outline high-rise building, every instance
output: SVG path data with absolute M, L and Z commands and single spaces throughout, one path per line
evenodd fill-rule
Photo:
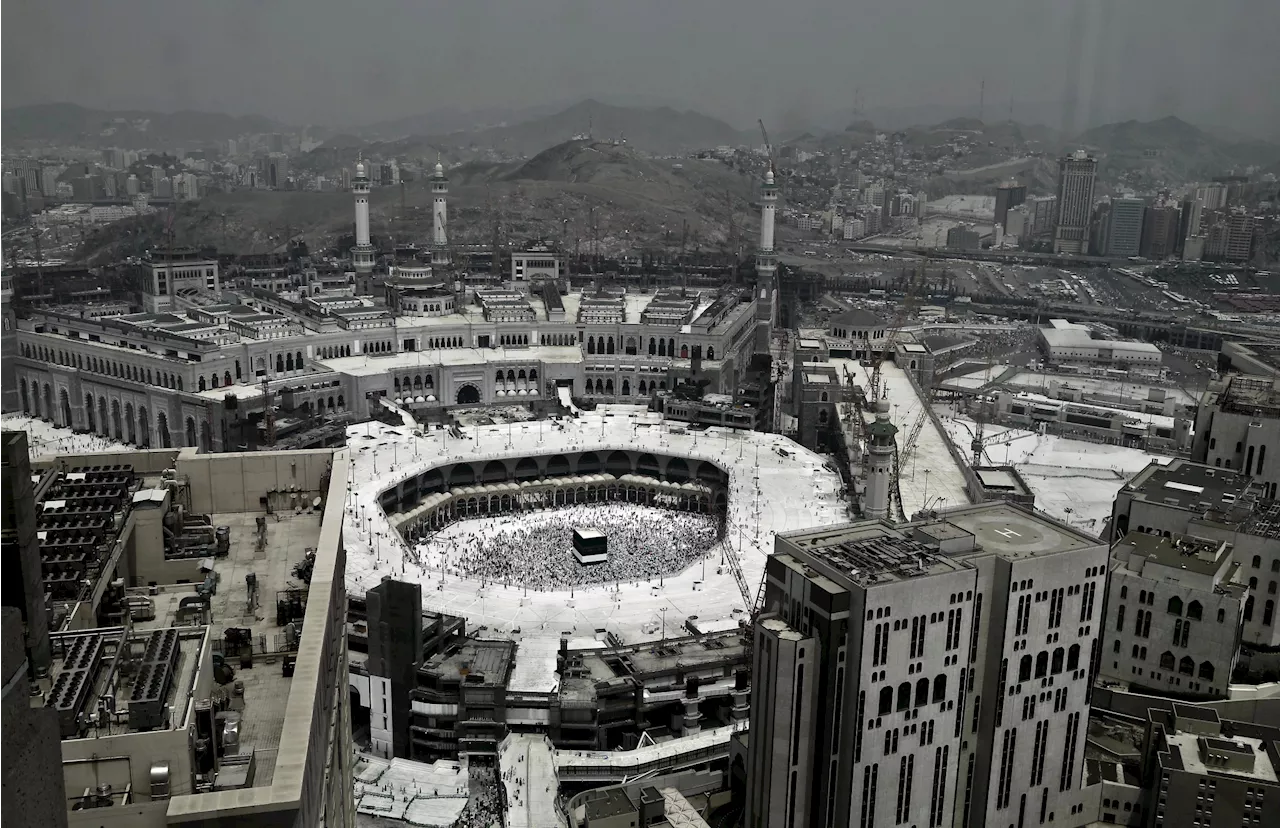
M 1227 218 L 1227 231 L 1226 248 L 1224 257 L 1227 261 L 1242 262 L 1247 262 L 1251 254 L 1253 242 L 1255 223 L 1255 217 L 1251 214 L 1242 210 L 1233 210 Z
M 1044 237 L 1052 234 L 1057 208 L 1057 196 L 1034 196 L 1027 199 L 1025 204 L 1028 208 L 1030 219 L 1030 235 L 1034 237 Z
M 0 583 L 1 604 L 19 609 L 23 623 L 26 655 L 31 677 L 47 675 L 51 659 L 48 620 L 37 529 L 37 516 L 26 432 L 5 430 L 0 438 L 0 462 L 4 471 L 0 476 L 0 488 L 3 498 L 3 522 L 0 526 L 0 564 L 4 568 Z
M 1180 222 L 1179 212 L 1175 206 L 1160 206 L 1147 209 L 1144 216 L 1141 240 L 1141 255 L 1152 260 L 1162 260 L 1175 254 L 1177 245 L 1177 235 Z
M 1081 792 L 1090 673 L 1103 610 L 1107 546 L 1091 536 L 1004 502 L 951 510 L 938 518 L 894 526 L 873 520 L 778 535 L 766 568 L 764 609 L 755 628 L 751 731 L 748 748 L 746 826 L 774 826 L 1003 825 L 1054 814 L 1054 824 L 1073 828 L 1088 821 Z
M 62 168 L 51 166 L 43 166 L 40 171 L 40 192 L 46 197 L 54 197 L 57 193 L 57 178 Z
M 1200 234 L 1203 205 L 1201 201 L 1195 198 L 1190 198 L 1182 201 L 1181 205 L 1178 238 L 1178 253 L 1183 254 L 1186 239 L 1191 236 L 1196 236 Z
M 1008 210 L 1023 203 L 1026 197 L 1026 187 L 1015 182 L 1011 181 L 1000 185 L 996 191 L 995 213 L 994 220 L 995 224 L 1005 228 Z
M 280 133 L 270 133 L 266 135 L 266 146 L 268 153 L 280 153 L 284 152 L 284 136 Z
M 1204 210 L 1216 210 L 1223 209 L 1227 204 L 1227 187 L 1222 184 L 1213 184 L 1196 188 L 1194 198 L 1202 202 Z
M 1106 243 L 1103 253 L 1108 256 L 1136 256 L 1140 253 L 1146 203 L 1140 198 L 1121 197 L 1112 200 L 1107 221 Z
M 288 156 L 277 152 L 273 152 L 262 159 L 261 164 L 262 180 L 265 186 L 270 189 L 286 189 L 289 173 Z
M 1089 225 L 1093 211 L 1097 164 L 1097 160 L 1081 149 L 1059 160 L 1058 207 L 1053 249 L 1054 253 L 1081 254 L 1087 251 Z

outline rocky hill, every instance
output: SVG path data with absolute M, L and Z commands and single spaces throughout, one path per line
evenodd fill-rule
M 521 163 L 470 162 L 450 169 L 450 237 L 456 243 L 489 243 L 496 219 L 502 237 L 516 244 L 532 238 L 552 239 L 571 249 L 596 235 L 604 253 L 642 246 L 678 248 L 687 228 L 689 248 L 723 248 L 729 239 L 731 218 L 737 240 L 754 239 L 758 221 L 749 204 L 754 192 L 752 180 L 717 161 L 665 161 L 645 157 L 628 146 L 574 140 L 554 146 Z M 353 207 L 350 193 L 240 191 L 178 204 L 174 218 L 175 242 L 188 245 L 211 245 L 230 252 L 266 252 L 280 248 L 287 237 L 304 238 L 312 250 L 320 251 L 343 242 L 342 237 L 351 234 Z M 374 188 L 370 201 L 371 227 L 375 239 L 426 242 L 431 232 L 429 181 L 414 181 L 401 188 Z M 82 254 L 93 263 L 139 253 L 164 241 L 164 213 L 110 225 L 94 237 Z
M 667 107 L 623 107 L 587 100 L 556 113 L 515 124 L 495 127 L 472 132 L 458 132 L 432 137 L 432 143 L 485 147 L 511 155 L 531 156 L 578 135 L 590 134 L 598 139 L 625 140 L 627 144 L 645 152 L 656 154 L 673 154 L 725 144 L 737 144 L 745 140 L 745 135 L 723 121 L 692 111 L 680 111 Z
M 1174 116 L 1144 123 L 1132 120 L 1105 125 L 1088 130 L 1077 137 L 1075 144 L 1096 152 L 1100 160 L 1100 177 L 1142 190 L 1162 186 L 1174 186 L 1189 181 L 1202 180 L 1253 165 L 1266 165 L 1280 160 L 1280 145 L 1261 141 L 1235 141 L 1218 137 Z

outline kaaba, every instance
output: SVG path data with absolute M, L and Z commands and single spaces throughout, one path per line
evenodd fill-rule
M 607 536 L 602 532 L 594 528 L 578 527 L 573 530 L 573 539 L 574 555 L 579 563 L 585 565 L 603 563 L 608 560 Z

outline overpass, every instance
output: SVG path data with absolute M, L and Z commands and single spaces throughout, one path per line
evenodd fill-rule
M 736 732 L 747 729 L 746 722 L 739 724 L 703 730 L 696 734 L 650 744 L 627 751 L 603 751 L 557 750 L 554 757 L 555 767 L 560 783 L 581 782 L 609 783 L 625 781 L 648 775 L 658 775 L 706 764 L 716 760 L 728 758 L 730 737 Z

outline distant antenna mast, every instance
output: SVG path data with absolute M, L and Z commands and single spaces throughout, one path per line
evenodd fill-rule
M 985 104 L 985 78 L 983 78 L 980 83 L 980 95 L 978 121 L 982 121 L 984 116 Z

